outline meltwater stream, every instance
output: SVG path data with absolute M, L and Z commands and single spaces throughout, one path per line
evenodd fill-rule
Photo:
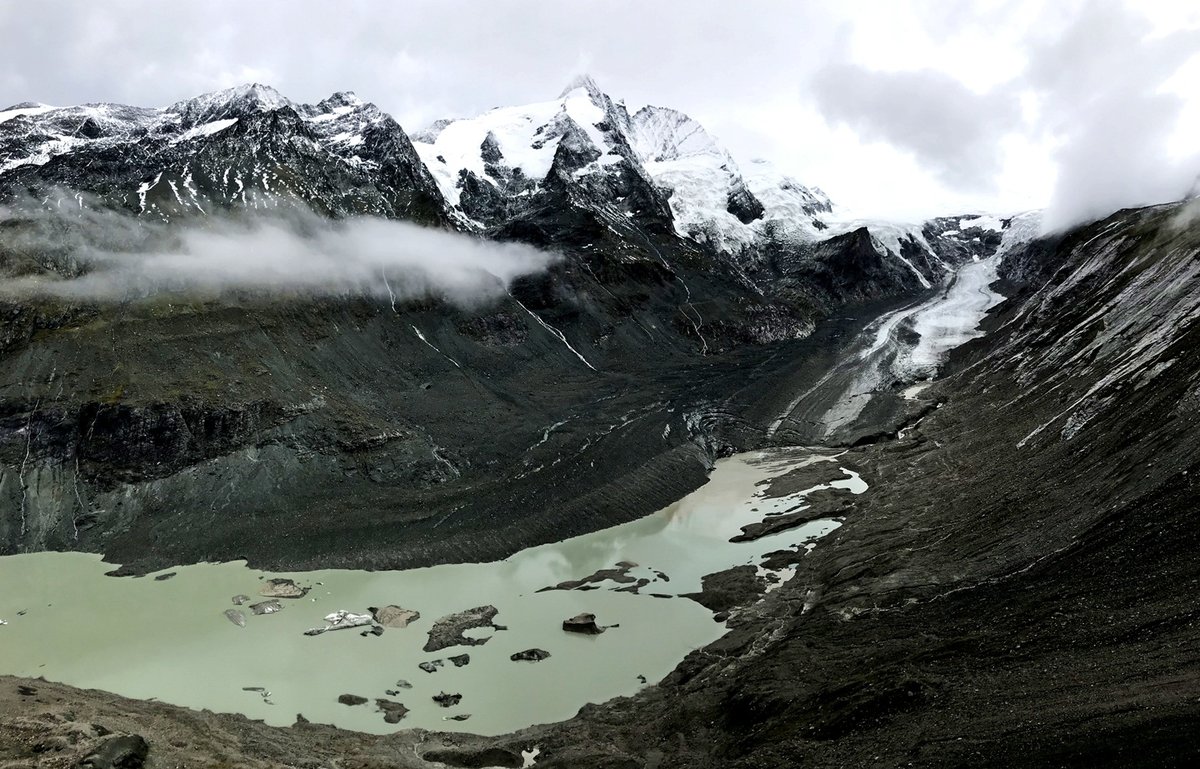
M 277 725 L 293 724 L 298 713 L 313 721 L 377 733 L 412 727 L 494 734 L 571 717 L 584 704 L 629 694 L 664 677 L 687 653 L 718 638 L 725 630 L 707 609 L 677 595 L 700 590 L 703 575 L 741 564 L 757 564 L 765 553 L 789 547 L 805 548 L 840 525 L 838 519 L 823 519 L 752 542 L 729 543 L 742 526 L 804 505 L 806 491 L 768 499 L 769 480 L 802 466 L 822 471 L 824 493 L 862 493 L 867 484 L 831 455 L 793 450 L 740 455 L 719 461 L 707 484 L 673 505 L 638 521 L 565 541 L 524 550 L 503 561 L 386 572 L 331 570 L 287 574 L 263 573 L 236 562 L 178 567 L 168 579 L 105 577 L 112 566 L 87 553 L 42 553 L 0 557 L 0 656 L 0 674 L 43 677 L 76 686 L 222 712 L 236 712 Z M 431 624 L 443 615 L 491 604 L 505 630 L 488 630 L 485 644 L 422 652 Z M 323 616 L 341 608 L 356 613 L 391 604 L 421 612 L 419 621 L 373 636 L 350 628 L 307 637 L 302 631 L 323 625 Z M 304 598 L 280 599 L 282 611 L 258 616 L 244 610 L 244 628 L 225 618 L 233 596 L 244 594 L 259 602 L 264 579 L 283 576 L 311 589 Z M 605 581 L 592 590 L 538 590 L 624 563 L 635 563 L 628 576 L 650 580 L 637 594 L 616 591 L 628 585 Z M 562 620 L 581 612 L 595 613 L 599 625 L 618 625 L 595 637 L 563 632 Z M 410 711 L 398 725 L 387 724 L 373 702 L 377 697 L 403 703 Z M 512 661 L 510 655 L 535 647 L 551 654 L 540 662 Z M 430 698 L 442 692 L 464 695 L 457 706 L 442 709 Z M 337 702 L 342 693 L 366 697 L 368 703 L 352 707 Z M 417 666 L 435 660 L 445 661 L 430 674 Z M 471 660 L 457 668 L 448 658 L 466 653 Z

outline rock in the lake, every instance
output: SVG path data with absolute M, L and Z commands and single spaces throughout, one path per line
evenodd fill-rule
M 176 576 L 178 574 L 175 572 L 169 572 L 157 575 L 153 578 L 156 581 L 165 581 L 170 579 Z
M 389 605 L 381 608 L 370 607 L 369 610 L 377 623 L 385 627 L 403 629 L 420 618 L 420 613 L 414 610 L 406 609 L 393 605 Z
M 244 594 L 240 594 L 232 597 L 232 603 L 236 605 L 242 605 L 250 601 L 250 597 Z
M 620 561 L 612 568 L 598 570 L 586 577 L 580 579 L 563 581 L 555 585 L 542 588 L 537 592 L 543 592 L 555 590 L 592 590 L 599 589 L 599 583 L 610 581 L 622 584 L 635 583 L 635 578 L 627 573 L 632 569 L 637 567 L 636 563 L 625 561 Z
M 475 628 L 488 627 L 500 629 L 493 621 L 498 612 L 494 606 L 486 605 L 445 616 L 437 620 L 429 632 L 429 638 L 423 649 L 427 653 L 458 645 L 480 645 L 486 643 L 490 638 L 472 638 L 464 636 L 464 631 Z
M 456 667 L 463 667 L 469 664 L 470 660 L 469 654 L 462 654 L 460 655 L 452 656 L 448 657 L 449 661 Z
M 626 592 L 636 594 L 638 594 L 640 590 L 650 584 L 651 580 L 647 578 L 639 578 L 636 583 L 623 586 L 619 588 L 613 588 L 614 592 Z
M 344 610 L 339 610 L 325 616 L 324 620 L 328 623 L 325 627 L 313 628 L 304 631 L 305 635 L 314 636 L 335 630 L 340 630 L 366 626 L 372 624 L 373 620 L 371 616 L 366 614 L 357 614 Z
M 422 670 L 428 673 L 434 673 L 439 668 L 443 666 L 443 660 L 439 659 L 437 660 L 427 661 L 419 663 L 418 667 Z
M 304 596 L 308 593 L 309 588 L 302 587 L 296 584 L 293 580 L 285 578 L 274 578 L 265 580 L 259 591 L 260 595 L 272 598 L 299 598 Z
M 249 606 L 250 610 L 256 615 L 262 615 L 275 613 L 282 609 L 282 605 L 278 600 L 273 599 L 264 601 Z
M 536 662 L 541 661 L 551 656 L 549 652 L 541 649 L 531 648 L 511 655 L 510 658 L 513 661 L 529 661 Z
M 343 694 L 338 697 L 338 703 L 349 706 L 355 706 L 364 704 L 368 701 L 366 697 L 352 694 Z
M 234 609 L 228 609 L 223 612 L 225 617 L 232 623 L 240 627 L 246 627 L 246 619 L 245 615 L 242 611 Z
M 359 634 L 364 637 L 373 636 L 381 636 L 384 632 L 384 627 L 380 625 L 374 625 L 368 630 L 363 631 Z
M 402 679 L 398 679 L 395 685 L 398 689 L 408 689 L 412 688 L 412 684 L 406 680 Z
M 459 722 L 468 720 L 471 716 L 471 714 L 459 714 L 452 716 L 448 717 L 448 720 L 459 721 Z
M 563 631 L 585 634 L 597 635 L 604 632 L 604 628 L 597 625 L 595 619 L 595 615 L 591 613 L 581 613 L 573 617 L 563 621 L 562 625 Z
M 108 739 L 80 762 L 78 766 L 90 769 L 142 769 L 150 748 L 145 739 L 138 735 L 125 735 Z
M 383 698 L 377 698 L 375 701 L 378 711 L 384 713 L 384 722 L 391 724 L 398 723 L 410 710 L 401 703 Z
M 447 708 L 454 706 L 460 703 L 462 699 L 462 695 L 458 693 L 450 694 L 444 692 L 444 691 L 432 697 L 433 701 L 442 707 Z

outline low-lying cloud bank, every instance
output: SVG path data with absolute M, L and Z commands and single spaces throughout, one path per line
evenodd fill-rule
M 27 204 L 0 210 L 0 224 L 7 254 L 0 254 L 0 264 L 11 276 L 0 282 L 0 296 L 17 297 L 39 295 L 81 300 L 118 301 L 170 292 L 216 295 L 238 292 L 319 296 L 370 295 L 394 302 L 412 298 L 437 297 L 465 307 L 502 296 L 512 279 L 546 269 L 555 256 L 526 245 L 496 242 L 396 221 L 371 218 L 331 221 L 307 212 L 291 211 L 276 217 L 215 217 L 167 226 L 112 211 L 80 205 L 70 196 L 71 205 L 61 208 Z
M 864 138 L 882 140 L 910 153 L 951 187 L 967 192 L 992 189 L 1003 164 L 1002 149 L 1007 138 L 1050 144 L 1056 177 L 1043 218 L 1044 231 L 1059 231 L 1103 217 L 1119 209 L 1175 201 L 1196 190 L 1200 179 L 1200 137 L 1193 137 L 1186 153 L 1170 147 L 1186 102 L 1171 81 L 1200 56 L 1200 28 L 1158 33 L 1136 7 L 1113 0 L 1089 0 L 1070 16 L 1069 22 L 1052 32 L 1036 27 L 1025 32 L 1027 60 L 1024 72 L 984 93 L 974 93 L 945 73 L 933 71 L 881 72 L 846 63 L 831 64 L 814 77 L 810 87 L 819 108 L 828 121 L 848 125 Z

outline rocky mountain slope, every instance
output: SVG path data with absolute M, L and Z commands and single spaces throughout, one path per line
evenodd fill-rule
M 322 214 L 341 216 L 366 214 L 401 218 L 434 224 L 447 221 L 448 208 L 404 131 L 392 118 L 348 92 L 335 94 L 316 105 L 296 104 L 269 87 L 253 84 L 208 94 L 160 109 L 101 104 L 62 108 L 20 105 L 0 112 L 0 190 L 9 198 L 23 194 L 41 200 L 71 196 L 79 206 L 93 204 L 85 195 L 143 215 L 163 219 L 243 208 L 260 209 L 298 202 Z
M 19 105 L 0 113 L 1 275 L 68 280 L 90 269 L 73 249 L 94 236 L 96 215 L 123 221 L 106 249 L 155 250 L 170 244 L 176 228 L 304 209 L 335 220 L 367 215 L 410 220 L 491 239 L 535 244 L 559 256 L 547 271 L 514 281 L 503 298 L 464 308 L 434 293 L 389 301 L 381 290 L 314 296 L 235 291 L 199 297 L 179 290 L 121 297 L 4 296 L 0 342 L 0 540 L 5 552 L 65 548 L 99 551 L 138 570 L 180 562 L 246 557 L 259 564 L 390 567 L 500 557 L 521 547 L 612 524 L 656 509 L 702 481 L 714 457 L 759 439 L 752 413 L 811 372 L 841 333 L 945 280 L 949 266 L 994 252 L 1006 223 L 959 218 L 892 230 L 849 225 L 819 242 L 770 226 L 808 208 L 820 216 L 829 201 L 789 179 L 767 184 L 765 171 L 739 182 L 733 163 L 683 115 L 653 109 L 632 116 L 585 78 L 552 101 L 437 125 L 412 141 L 390 117 L 345 92 L 306 106 L 257 84 L 210 94 L 156 110 L 104 104 L 69 108 Z M 762 228 L 761 248 L 733 251 L 688 229 L 705 206 L 663 165 L 703 156 L 726 163 L 735 221 Z

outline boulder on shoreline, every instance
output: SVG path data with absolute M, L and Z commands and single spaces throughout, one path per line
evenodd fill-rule
M 138 734 L 113 737 L 107 740 L 80 762 L 80 766 L 96 769 L 142 769 L 150 749 L 147 741 Z
M 702 580 L 702 591 L 695 593 L 681 594 L 681 597 L 693 600 L 717 614 L 714 620 L 721 621 L 727 619 L 731 611 L 754 602 L 764 593 L 767 586 L 766 580 L 759 576 L 757 567 L 750 565 L 742 565 L 703 576 Z
M 384 722 L 391 724 L 397 723 L 405 717 L 409 710 L 406 706 L 398 702 L 384 698 L 376 698 L 375 702 L 378 711 L 384 713 Z
M 259 591 L 260 595 L 271 598 L 299 598 L 304 596 L 308 593 L 310 588 L 298 586 L 293 580 L 285 578 L 273 578 L 265 581 Z

